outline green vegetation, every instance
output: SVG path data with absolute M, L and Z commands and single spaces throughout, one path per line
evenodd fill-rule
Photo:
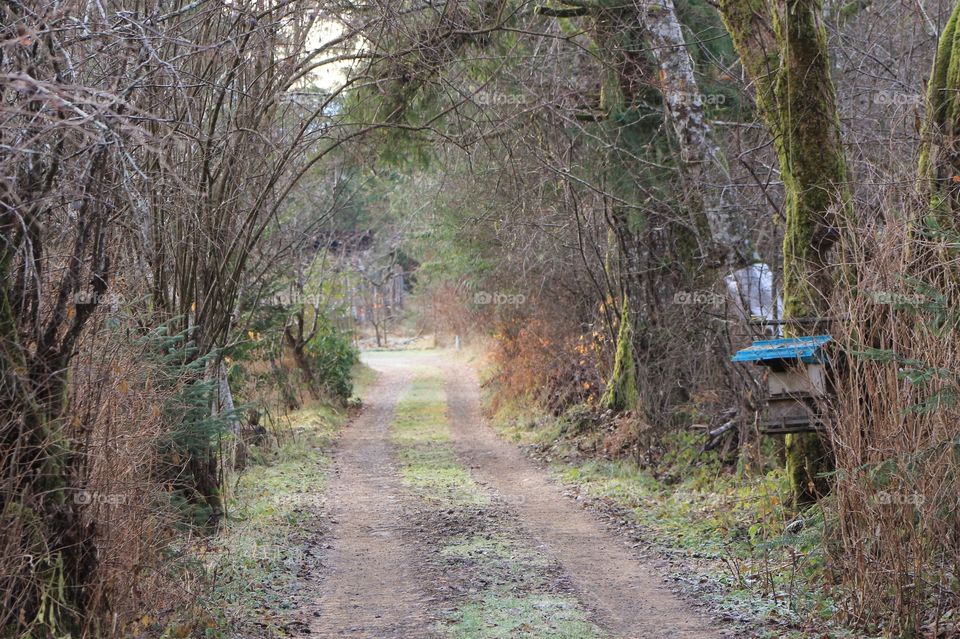
M 960 41 L 957 37 L 957 27 L 960 20 L 960 3 L 954 8 L 942 31 L 927 88 L 927 106 L 930 117 L 924 123 L 924 142 L 920 150 L 919 176 L 930 197 L 931 217 L 930 223 L 956 231 L 955 213 L 957 204 L 953 190 L 953 179 L 957 173 L 956 159 L 950 154 L 943 152 L 937 135 L 954 137 L 960 120 L 960 102 L 955 95 L 960 83 Z
M 466 639 L 496 639 L 518 637 L 523 638 L 590 639 L 601 636 L 599 630 L 586 619 L 586 615 L 578 609 L 574 599 L 545 595 L 533 595 L 520 597 L 504 593 L 491 592 L 484 595 L 481 600 L 464 606 L 457 612 L 449 629 L 451 636 Z
M 516 531 L 503 529 L 484 531 L 449 539 L 439 554 L 453 565 L 468 566 L 474 580 L 489 585 L 448 618 L 447 630 L 455 637 L 511 637 L 519 633 L 529 637 L 579 636 L 590 637 L 595 635 L 595 630 L 582 613 L 575 598 L 550 592 L 549 573 L 552 566 L 542 555 L 516 536 Z
M 181 561 L 192 567 L 202 594 L 196 603 L 180 616 L 182 620 L 169 625 L 162 637 L 228 637 L 240 632 L 254 632 L 257 636 L 282 637 L 296 635 L 301 630 L 293 614 L 311 603 L 316 586 L 316 572 L 322 567 L 313 555 L 323 529 L 323 492 L 327 484 L 328 455 L 343 417 L 324 406 L 300 411 L 290 416 L 291 430 L 279 446 L 252 447 L 248 459 L 249 467 L 238 479 L 235 492 L 227 504 L 227 515 L 221 534 L 213 538 L 201 539 L 180 551 Z
M 551 460 L 551 468 L 561 481 L 582 496 L 638 526 L 645 540 L 653 541 L 668 553 L 684 558 L 690 571 L 707 588 L 698 588 L 699 594 L 715 600 L 720 608 L 743 616 L 779 623 L 800 624 L 814 619 L 825 624 L 835 615 L 834 604 L 822 588 L 825 566 L 822 518 L 815 509 L 798 519 L 790 504 L 791 485 L 771 446 L 762 453 L 769 462 L 762 472 L 732 471 L 713 453 L 700 453 L 701 442 L 693 435 L 674 433 L 663 441 L 664 452 L 655 464 L 642 466 L 629 459 L 610 460 L 585 458 L 580 452 L 598 432 L 571 429 L 564 418 L 531 422 L 530 413 L 520 418 L 516 409 L 506 408 L 496 416 L 496 426 L 505 437 L 542 451 L 538 454 Z
M 486 498 L 472 479 L 468 471 L 459 464 L 451 447 L 445 395 L 442 386 L 442 379 L 438 377 L 419 377 L 413 383 L 410 389 L 397 405 L 396 414 L 392 427 L 392 439 L 397 444 L 401 463 L 401 477 L 405 484 L 416 490 L 421 497 L 453 504 L 485 502 Z
M 321 317 L 315 335 L 306 344 L 305 351 L 308 357 L 308 363 L 318 384 L 328 397 L 347 400 L 353 393 L 352 371 L 359 361 L 359 353 L 351 342 L 349 333 L 336 328 L 327 317 Z
M 500 572 L 501 581 L 521 580 L 536 580 L 542 578 L 542 572 L 549 565 L 540 554 L 506 537 L 504 533 L 489 533 L 451 539 L 449 544 L 441 549 L 441 555 L 480 564 L 486 572 Z

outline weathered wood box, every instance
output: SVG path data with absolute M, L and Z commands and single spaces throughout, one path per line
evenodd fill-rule
M 828 334 L 808 337 L 786 338 L 756 341 L 751 346 L 736 353 L 731 360 L 735 362 L 747 362 L 768 368 L 767 381 L 766 415 L 761 423 L 761 432 L 768 434 L 781 434 L 818 431 L 823 425 L 822 405 L 830 393 L 828 362 L 825 351 L 832 339 Z

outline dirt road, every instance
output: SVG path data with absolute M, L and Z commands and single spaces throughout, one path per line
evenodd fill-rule
M 325 559 L 328 568 L 310 628 L 313 637 L 567 637 L 694 638 L 719 637 L 712 624 L 669 590 L 660 576 L 591 514 L 563 495 L 559 486 L 511 445 L 500 440 L 481 419 L 478 384 L 472 369 L 441 352 L 370 353 L 364 358 L 379 374 L 377 382 L 364 393 L 365 411 L 344 431 L 336 457 L 336 475 L 327 494 L 332 516 L 332 548 Z
M 415 637 L 427 635 L 428 609 L 412 551 L 402 538 L 403 503 L 399 482 L 393 467 L 389 448 L 388 431 L 400 393 L 410 384 L 411 372 L 401 367 L 381 368 L 378 381 L 365 398 L 365 410 L 343 433 L 336 459 L 336 476 L 329 490 L 330 511 L 333 518 L 332 551 L 325 561 L 331 570 L 324 582 L 323 595 L 314 616 L 318 619 L 312 637 Z

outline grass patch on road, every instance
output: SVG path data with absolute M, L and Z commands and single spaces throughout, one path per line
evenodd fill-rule
M 547 573 L 551 566 L 544 556 L 532 549 L 518 543 L 499 532 L 485 532 L 471 535 L 461 535 L 442 548 L 439 554 L 455 563 L 470 567 L 485 581 L 499 588 L 509 585 L 516 591 L 530 591 L 549 587 Z
M 398 404 L 391 430 L 392 440 L 396 446 L 401 464 L 401 478 L 404 484 L 412 489 L 422 498 L 454 505 L 463 503 L 482 504 L 487 502 L 487 496 L 475 483 L 467 470 L 457 460 L 451 445 L 446 399 L 441 378 L 433 376 L 424 376 L 416 378 L 407 393 Z
M 531 546 L 515 523 L 507 519 L 489 519 L 485 529 L 449 538 L 438 554 L 443 560 L 447 575 L 461 580 L 469 594 L 447 618 L 442 630 L 455 639 L 507 639 L 518 637 L 533 639 L 592 639 L 603 635 L 571 592 L 563 584 L 563 574 L 559 566 Z
M 588 621 L 586 615 L 572 598 L 540 594 L 517 597 L 505 592 L 487 591 L 480 600 L 463 606 L 457 613 L 455 623 L 449 629 L 453 636 L 474 639 L 528 638 L 589 639 L 599 636 L 596 627 Z

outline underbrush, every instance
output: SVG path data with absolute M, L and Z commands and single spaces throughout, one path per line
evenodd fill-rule
M 540 415 L 529 403 L 502 404 L 493 421 L 502 435 L 524 446 L 536 458 L 548 464 L 570 493 L 605 514 L 618 528 L 631 530 L 641 545 L 653 544 L 677 566 L 676 578 L 690 593 L 707 599 L 722 618 L 742 622 L 772 636 L 804 636 L 812 628 L 824 633 L 837 611 L 824 583 L 826 567 L 822 514 L 818 508 L 800 515 L 789 508 L 790 482 L 776 459 L 775 441 L 767 441 L 761 456 L 770 462 L 754 473 L 725 464 L 715 451 L 702 452 L 702 436 L 687 432 L 674 432 L 658 439 L 655 464 L 646 463 L 643 455 L 612 456 L 603 441 L 617 437 L 618 426 L 579 418 L 576 413 L 558 418 Z
M 542 320 L 517 316 L 502 319 L 497 326 L 490 355 L 497 372 L 497 384 L 501 391 L 493 401 L 514 401 L 527 394 L 535 395 L 537 403 L 557 412 L 568 406 L 580 403 L 596 403 L 602 383 L 593 361 L 604 345 L 602 334 L 594 333 L 586 336 Z
M 227 506 L 227 515 L 217 536 L 194 539 L 179 546 L 175 554 L 183 565 L 191 570 L 197 603 L 175 615 L 178 621 L 167 623 L 159 633 L 162 638 L 235 636 L 286 637 L 301 634 L 307 630 L 306 622 L 295 615 L 312 601 L 313 574 L 319 567 L 319 547 L 325 527 L 322 495 L 327 483 L 328 454 L 344 416 L 323 405 L 291 414 L 289 436 L 278 446 L 251 447 L 247 469 L 239 477 Z M 155 630 L 141 636 L 159 636 Z

